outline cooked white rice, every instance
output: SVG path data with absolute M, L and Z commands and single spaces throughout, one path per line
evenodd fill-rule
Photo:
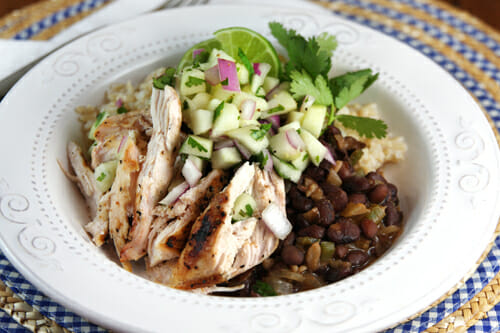
M 403 137 L 399 136 L 394 136 L 389 132 L 385 138 L 381 139 L 374 138 L 368 139 L 364 137 L 360 137 L 358 133 L 351 129 L 344 128 L 339 122 L 334 123 L 341 131 L 344 136 L 351 136 L 367 145 L 363 150 L 363 155 L 356 167 L 366 173 L 376 170 L 387 163 L 395 163 L 403 160 L 407 150 L 407 146 Z M 354 104 L 349 105 L 339 110 L 338 114 L 342 114 L 380 119 L 381 117 L 377 105 L 373 103 L 364 105 Z

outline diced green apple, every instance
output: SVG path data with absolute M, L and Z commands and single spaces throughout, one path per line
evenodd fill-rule
M 299 130 L 301 126 L 301 125 L 299 121 L 292 121 L 294 122 L 289 122 L 289 123 L 283 126 L 278 129 L 279 132 L 283 132 L 289 129 Z
M 247 68 L 243 65 L 239 63 L 236 63 L 237 74 L 240 85 L 244 85 L 249 83 L 249 72 Z
M 249 99 L 255 101 L 256 103 L 256 111 L 259 112 L 268 108 L 268 104 L 266 100 L 263 98 L 258 97 L 250 93 L 244 92 L 242 91 L 234 96 L 233 103 L 234 104 L 239 108 L 240 108 L 241 103 L 245 100 Z M 254 117 L 253 119 L 258 119 Z
M 264 83 L 264 81 L 267 75 L 271 69 L 271 65 L 270 65 L 266 63 L 259 63 L 259 68 L 260 74 L 255 73 L 252 77 L 251 84 L 251 92 L 256 93 L 259 87 L 261 87 Z
M 209 94 L 205 92 L 202 92 L 197 94 L 192 98 L 191 103 L 189 106 L 193 110 L 203 109 L 207 109 L 208 104 L 211 98 Z
M 277 86 L 280 83 L 278 78 L 267 76 L 264 81 L 263 86 L 263 87 L 266 92 L 267 93 Z
M 269 141 L 269 145 L 271 153 L 281 159 L 286 161 L 290 161 L 296 159 L 301 153 L 301 151 L 297 149 L 290 144 L 289 139 L 286 132 L 280 132 L 272 137 Z
M 290 180 L 296 183 L 299 181 L 301 176 L 302 172 L 290 163 L 282 160 L 277 157 L 273 155 L 272 156 L 273 164 L 276 171 L 282 178 Z
M 254 198 L 250 194 L 246 193 L 242 193 L 236 200 L 233 209 L 233 217 L 232 217 L 234 221 L 240 221 L 246 219 L 253 216 L 254 212 L 258 211 L 257 210 L 257 204 Z
M 296 111 L 290 111 L 292 112 L 288 113 L 287 120 L 288 123 L 291 123 L 295 121 L 301 122 L 304 116 L 304 113 Z
M 317 167 L 321 163 L 327 152 L 327 148 L 317 139 L 311 133 L 304 129 L 300 130 L 300 135 L 306 146 L 306 149 L 308 153 L 310 159 Z
M 217 137 L 221 135 L 230 130 L 235 129 L 239 127 L 239 112 L 237 108 L 234 104 L 228 103 L 224 103 L 224 106 L 218 115 L 216 114 L 214 115 L 215 121 L 214 119 L 211 135 L 213 137 Z
M 320 135 L 322 130 L 326 115 L 327 111 L 327 107 L 320 105 L 313 105 L 305 112 L 302 121 L 302 127 L 310 132 L 317 139 Z
M 302 172 L 303 171 L 306 169 L 309 163 L 310 159 L 309 160 L 309 155 L 307 151 L 303 151 L 298 157 L 290 162 L 294 167 Z
M 230 138 L 235 139 L 249 150 L 252 155 L 259 153 L 269 145 L 269 141 L 267 135 L 261 136 L 254 135 L 260 130 L 260 126 L 252 125 L 250 126 L 243 127 L 226 132 L 226 133 Z
M 110 189 L 114 181 L 116 173 L 118 163 L 117 159 L 109 162 L 102 163 L 94 169 L 94 175 L 97 187 L 101 192 L 105 192 Z
M 190 69 L 183 72 L 181 77 L 180 90 L 181 95 L 188 96 L 207 91 L 206 90 L 205 76 L 204 72 L 198 69 Z
M 180 153 L 183 154 L 193 155 L 205 159 L 210 159 L 212 152 L 213 144 L 212 140 L 198 136 L 193 135 L 189 135 L 181 146 Z
M 225 147 L 227 148 L 222 148 L 213 152 L 211 161 L 212 163 L 212 168 L 217 169 L 225 169 L 229 168 L 242 161 L 240 154 L 237 148 L 233 147 Z
M 195 110 L 189 110 L 189 126 L 195 135 L 203 134 L 208 132 L 212 127 L 214 115 L 213 111 L 202 109 Z

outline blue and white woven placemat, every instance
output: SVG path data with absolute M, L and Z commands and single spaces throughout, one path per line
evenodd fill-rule
M 494 94 L 475 78 L 467 68 L 436 48 L 430 41 L 438 41 L 463 57 L 466 61 L 484 74 L 490 80 L 500 86 L 500 67 L 491 61 L 491 57 L 485 57 L 481 50 L 473 47 L 457 36 L 443 31 L 439 22 L 464 34 L 467 39 L 476 41 L 482 48 L 500 59 L 500 38 L 492 37 L 464 15 L 458 15 L 455 11 L 451 12 L 429 0 L 331 0 L 322 2 L 330 4 L 329 8 L 335 13 L 348 19 L 372 28 L 400 40 L 427 56 L 450 73 L 475 97 L 490 116 L 496 128 L 500 129 L 500 94 Z M 385 332 L 421 332 L 433 326 L 461 307 L 485 287 L 500 270 L 500 237 L 498 237 L 486 257 L 467 281 L 448 297 L 416 318 Z M 0 251 L 0 279 L 20 297 L 44 315 L 72 332 L 104 332 L 106 331 L 67 310 L 42 294 L 17 271 Z M 497 332 L 500 328 L 500 302 L 488 312 L 486 317 L 469 328 L 468 332 Z M 7 313 L 0 311 L 0 332 L 28 332 L 28 330 L 13 320 Z M 79 6 L 74 5 L 62 13 L 70 12 L 75 14 L 91 5 L 101 2 L 86 0 Z M 417 29 L 432 38 L 424 39 L 415 37 L 405 29 L 399 29 L 398 25 Z M 399 24 L 387 24 L 388 20 L 394 22 Z M 64 15 L 58 15 L 58 19 L 64 19 Z

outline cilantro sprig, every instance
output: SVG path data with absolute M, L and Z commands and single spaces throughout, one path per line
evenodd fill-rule
M 188 87 L 197 86 L 201 85 L 205 83 L 205 80 L 203 79 L 192 76 L 189 76 L 188 79 L 185 84 Z
M 253 286 L 253 291 L 262 296 L 276 296 L 277 294 L 273 287 L 267 283 L 260 280 L 257 280 Z
M 252 129 L 250 135 L 253 139 L 257 141 L 262 140 L 270 129 L 272 125 L 273 124 L 268 123 L 266 124 L 262 124 L 259 129 Z
M 294 98 L 298 101 L 309 95 L 315 98 L 315 104 L 325 105 L 331 108 L 327 121 L 327 125 L 331 125 L 336 120 L 348 128 L 356 130 L 360 136 L 383 138 L 387 133 L 387 125 L 382 121 L 369 118 L 352 116 L 336 115 L 339 110 L 361 94 L 377 80 L 378 74 L 373 74 L 370 68 L 347 73 L 328 80 L 328 73 L 331 68 L 331 58 L 337 46 L 337 42 L 334 36 L 324 33 L 316 37 L 305 38 L 292 29 L 287 30 L 279 23 L 272 21 L 269 25 L 272 34 L 287 51 L 289 60 L 285 66 L 285 74 L 283 79 L 290 81 L 290 90 Z

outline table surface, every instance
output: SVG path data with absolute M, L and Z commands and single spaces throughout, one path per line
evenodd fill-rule
M 498 30 L 500 30 L 500 0 L 440 0 L 453 5 L 474 15 Z M 0 3 L 0 17 L 14 10 L 33 3 L 39 2 L 41 0 L 2 0 Z

